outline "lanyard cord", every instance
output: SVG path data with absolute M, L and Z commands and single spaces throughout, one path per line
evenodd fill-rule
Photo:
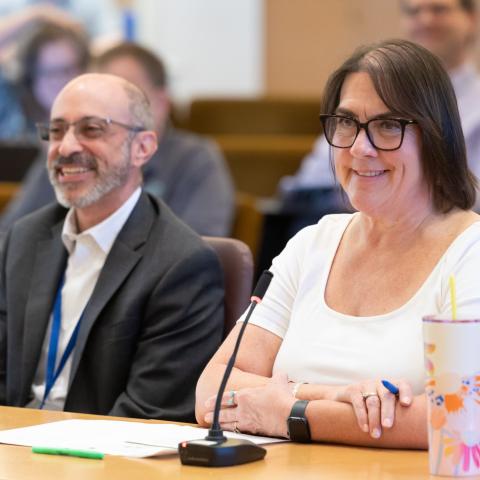
M 61 373 L 75 346 L 84 311 L 82 313 L 69 340 L 67 345 L 56 370 L 55 368 L 61 324 L 62 310 L 62 291 L 64 283 L 64 275 L 60 281 L 55 300 L 53 314 L 53 319 L 50 337 L 47 361 L 47 366 L 45 384 L 45 390 L 42 402 L 39 408 L 42 409 L 49 394 L 57 379 Z

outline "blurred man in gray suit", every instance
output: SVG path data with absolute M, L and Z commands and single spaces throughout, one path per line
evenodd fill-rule
M 192 421 L 196 379 L 220 342 L 223 324 L 223 291 L 220 268 L 215 255 L 194 232 L 177 219 L 163 203 L 141 190 L 142 168 L 156 151 L 157 139 L 147 98 L 137 87 L 115 76 L 89 73 L 72 80 L 59 94 L 52 109 L 50 122 L 39 126 L 42 138 L 49 140 L 47 168 L 59 205 L 54 203 L 18 221 L 6 236 L 0 267 L 0 404 L 134 417 L 146 417 Z

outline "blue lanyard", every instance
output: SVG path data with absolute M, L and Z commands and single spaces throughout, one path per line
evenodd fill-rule
M 62 277 L 56 296 L 54 305 L 52 326 L 51 330 L 48 354 L 45 388 L 43 399 L 39 408 L 42 409 L 54 384 L 61 373 L 75 346 L 81 321 L 83 316 L 83 311 L 70 338 L 56 370 L 55 369 L 61 323 L 62 309 L 62 290 L 64 283 L 64 277 Z

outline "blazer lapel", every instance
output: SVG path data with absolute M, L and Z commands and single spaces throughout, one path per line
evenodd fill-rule
M 65 268 L 67 254 L 61 238 L 62 221 L 52 228 L 52 237 L 39 242 L 34 262 L 28 298 L 25 310 L 25 322 L 22 358 L 22 397 L 27 398 L 36 372 L 55 296 L 61 276 Z
M 151 202 L 146 194 L 142 193 L 131 215 L 117 237 L 102 269 L 91 297 L 85 308 L 75 348 L 70 375 L 69 384 L 71 385 L 77 370 L 91 329 L 106 305 L 141 258 L 142 254 L 138 251 L 147 239 L 155 219 L 155 213 Z

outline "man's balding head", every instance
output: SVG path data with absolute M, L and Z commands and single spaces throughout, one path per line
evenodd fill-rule
M 87 95 L 92 96 L 92 105 L 96 108 L 104 108 L 107 112 L 111 108 L 115 110 L 115 114 L 120 109 L 126 109 L 130 117 L 128 122 L 136 126 L 140 126 L 147 130 L 154 130 L 153 118 L 149 101 L 145 94 L 138 87 L 124 79 L 114 75 L 95 73 L 89 73 L 77 77 L 68 83 L 62 90 L 57 97 L 52 107 L 52 113 L 51 117 L 54 118 L 55 108 L 58 102 L 62 100 L 64 96 L 79 95 L 83 97 Z M 113 118 L 109 113 L 108 118 Z M 84 106 L 88 109 L 88 104 Z

